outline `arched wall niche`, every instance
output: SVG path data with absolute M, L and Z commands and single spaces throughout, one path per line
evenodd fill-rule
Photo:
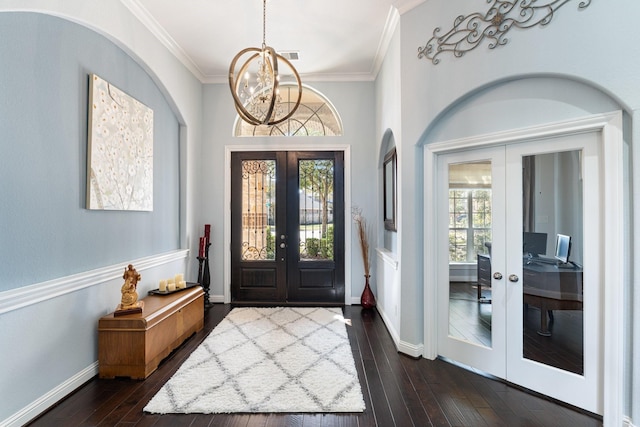
M 428 125 L 419 141 L 418 145 L 427 145 L 434 142 L 450 140 L 533 126 L 548 123 L 558 122 L 588 115 L 626 109 L 620 102 L 593 84 L 575 79 L 569 76 L 547 75 L 516 76 L 509 79 L 490 83 L 471 92 L 454 101 L 446 108 Z
M 385 199 L 385 176 L 384 172 L 385 158 L 389 152 L 396 148 L 396 143 L 393 131 L 391 129 L 387 129 L 384 133 L 381 142 L 378 161 L 379 177 L 379 200 L 381 201 L 380 208 L 380 217 L 383 221 L 379 221 L 380 230 L 379 234 L 382 238 L 380 244 L 384 249 L 392 253 L 397 253 L 397 232 L 386 230 L 384 224 L 385 211 L 384 207 Z M 396 186 L 395 191 L 396 203 L 397 205 L 398 188 L 397 169 L 396 171 Z M 395 165 L 396 169 L 398 167 L 398 163 L 396 159 Z M 397 206 L 396 208 L 396 223 L 397 221 Z
M 176 142 L 179 146 L 180 202 L 179 246 L 183 248 L 193 244 L 188 231 L 191 227 L 193 216 L 186 213 L 193 208 L 195 201 L 187 192 L 188 182 L 198 182 L 195 178 L 196 168 L 193 167 L 194 151 L 199 143 L 201 129 L 201 86 L 196 76 L 186 69 L 170 52 L 163 48 L 157 38 L 150 33 L 132 12 L 128 1 L 100 3 L 100 12 L 95 13 L 95 9 L 80 6 L 81 1 L 77 0 L 54 4 L 45 0 L 34 0 L 18 7 L 8 5 L 0 7 L 0 13 L 34 13 L 61 19 L 85 28 L 107 39 L 132 59 L 147 75 L 162 95 L 177 121 L 179 128 Z M 119 86 L 126 91 L 126 85 Z M 192 268 L 195 261 L 191 259 Z
M 396 147 L 396 144 L 393 131 L 390 129 L 386 129 L 383 135 L 381 142 L 378 162 L 380 169 L 383 165 L 385 156 L 392 148 Z

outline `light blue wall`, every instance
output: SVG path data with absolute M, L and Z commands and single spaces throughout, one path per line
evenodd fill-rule
M 105 37 L 76 23 L 46 14 L 3 12 L 0 16 L 0 163 L 0 313 L 0 355 L 4 368 L 0 369 L 0 424 L 14 414 L 20 424 L 58 399 L 96 373 L 98 319 L 113 310 L 119 301 L 123 267 L 134 259 L 144 266 L 139 291 L 142 296 L 160 279 L 184 271 L 184 255 L 150 261 L 155 255 L 175 252 L 180 248 L 181 230 L 180 155 L 181 132 L 173 101 L 167 99 L 152 77 L 127 53 Z M 88 211 L 85 207 L 89 73 L 97 74 L 153 109 L 154 114 L 154 212 Z
M 47 15 L 31 13 L 0 13 L 0 55 L 3 65 L 0 69 L 0 148 L 2 155 L 0 173 L 0 197 L 3 207 L 0 212 L 0 291 L 11 289 L 88 270 L 110 264 L 179 248 L 179 129 L 178 122 L 168 103 L 150 76 L 128 55 L 104 37 L 80 25 Z M 91 211 L 85 209 L 89 73 L 96 73 L 154 110 L 154 211 L 150 212 Z

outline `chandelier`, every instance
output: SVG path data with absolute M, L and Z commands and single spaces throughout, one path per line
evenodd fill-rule
M 273 48 L 266 45 L 266 0 L 263 0 L 263 39 L 261 48 L 251 47 L 241 50 L 232 60 L 229 70 L 229 84 L 233 97 L 236 110 L 243 120 L 253 125 L 273 125 L 283 122 L 292 116 L 300 104 L 302 93 L 301 81 L 298 73 L 289 60 L 278 54 Z M 287 79 L 296 82 L 298 91 L 297 100 L 288 100 L 283 103 L 279 90 L 279 85 Z M 240 64 L 236 72 L 236 66 Z M 282 69 L 278 67 L 284 65 Z

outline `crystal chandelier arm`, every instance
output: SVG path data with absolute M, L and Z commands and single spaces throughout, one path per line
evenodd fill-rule
M 273 125 L 281 123 L 290 118 L 295 112 L 300 104 L 302 95 L 302 85 L 300 77 L 297 71 L 293 66 L 287 59 L 280 55 L 276 54 L 280 60 L 285 62 L 292 70 L 295 77 L 297 83 L 298 93 L 297 99 L 295 104 L 288 114 L 283 117 L 282 118 L 268 123 L 269 125 Z

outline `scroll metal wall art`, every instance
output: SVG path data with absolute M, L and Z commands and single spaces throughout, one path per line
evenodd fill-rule
M 452 52 L 454 56 L 459 57 L 479 46 L 486 39 L 490 41 L 488 46 L 491 50 L 508 42 L 506 35 L 512 27 L 527 29 L 540 25 L 544 26 L 550 23 L 556 11 L 573 0 L 487 0 L 491 5 L 488 11 L 483 14 L 479 12 L 470 14 L 466 16 L 460 15 L 454 21 L 453 28 L 443 35 L 439 35 L 441 28 L 437 27 L 433 32 L 433 36 L 425 45 L 418 48 L 418 58 L 425 58 L 431 60 L 433 64 L 437 64 L 441 61 L 437 57 L 444 52 Z M 592 0 L 581 0 L 578 5 L 578 9 L 582 10 L 588 7 Z

